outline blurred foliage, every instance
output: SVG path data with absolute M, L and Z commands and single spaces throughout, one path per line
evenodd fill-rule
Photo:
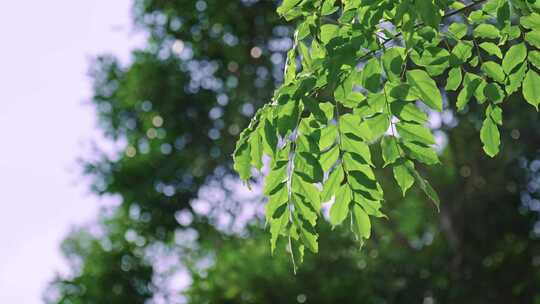
M 102 223 L 101 228 L 103 228 L 102 237 L 98 239 L 87 231 L 81 229 L 74 232 L 63 242 L 62 249 L 69 261 L 71 268 L 79 268 L 82 275 L 69 279 L 59 279 L 54 283 L 60 292 L 57 301 L 61 303 L 141 303 L 152 296 L 152 286 L 148 283 L 152 281 L 153 268 L 149 263 L 140 259 L 140 249 L 135 243 L 125 242 L 129 223 L 119 217 L 114 217 Z
M 321 222 L 319 255 L 307 255 L 297 275 L 293 275 L 291 261 L 282 249 L 271 257 L 267 233 L 262 228 L 260 197 L 247 197 L 232 172 L 230 155 L 239 132 L 256 109 L 269 99 L 275 86 L 282 81 L 283 54 L 291 45 L 291 32 L 274 13 L 276 4 L 272 1 L 240 0 L 228 1 L 206 0 L 139 0 L 134 3 L 136 26 L 149 35 L 146 48 L 133 51 L 133 61 L 125 67 L 112 56 L 97 57 L 91 72 L 94 80 L 94 102 L 104 134 L 123 148 L 114 155 L 104 153 L 85 162 L 85 173 L 93 179 L 93 189 L 97 194 L 121 196 L 121 204 L 104 211 L 96 224 L 76 230 L 64 242 L 62 248 L 71 266 L 71 273 L 57 275 L 46 291 L 45 301 L 52 303 L 420 303 L 540 303 L 540 226 L 538 222 L 540 207 L 540 126 L 537 113 L 511 100 L 504 105 L 509 114 L 501 133 L 503 152 L 493 160 L 486 157 L 477 138 L 484 112 L 472 105 L 464 115 L 455 116 L 452 108 L 431 117 L 432 126 L 448 144 L 442 153 L 443 166 L 423 170 L 441 195 L 441 212 L 437 213 L 421 194 L 413 191 L 403 200 L 392 182 L 382 183 L 388 196 L 383 209 L 391 220 L 380 219 L 374 222 L 376 234 L 361 249 L 345 226 L 334 232 Z M 186 290 L 179 290 L 180 282 L 187 272 L 192 282 Z M 243 229 L 233 229 L 247 218 L 252 223 Z M 392 177 L 385 171 L 377 171 L 381 179 L 390 181 Z M 243 214 L 250 208 L 256 208 L 250 216 Z

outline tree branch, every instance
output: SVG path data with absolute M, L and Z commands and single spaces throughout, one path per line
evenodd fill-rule
M 479 4 L 480 4 L 487 1 L 485 0 L 477 0 L 460 9 L 450 12 L 446 14 L 442 17 L 441 21 L 446 19 L 450 17 L 463 12 L 470 9 Z M 399 32 L 393 36 L 385 39 L 380 46 L 384 46 L 383 47 L 388 43 L 402 36 L 402 32 Z M 360 61 L 365 59 L 373 55 L 377 52 L 381 50 L 379 49 L 375 50 L 373 50 L 367 53 L 360 58 Z M 418 28 L 425 25 L 423 22 L 420 23 L 416 25 L 415 24 L 415 28 Z

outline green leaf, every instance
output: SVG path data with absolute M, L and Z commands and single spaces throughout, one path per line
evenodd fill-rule
M 277 186 L 281 184 L 286 180 L 287 176 L 287 167 L 288 161 L 282 161 L 277 163 L 274 167 L 271 168 L 268 174 L 265 178 L 265 183 L 263 193 L 267 195 L 271 194 L 277 187 Z
M 491 117 L 496 124 L 501 125 L 502 125 L 502 109 L 496 106 L 491 105 L 490 104 L 486 110 L 486 116 L 487 116 Z
M 316 133 L 312 132 L 311 136 L 298 131 L 298 134 L 296 142 L 297 146 L 296 147 L 296 152 L 306 152 L 314 154 L 318 154 L 320 151 L 315 139 L 312 137 L 317 136 L 313 134 L 318 134 L 318 130 Z
M 270 225 L 271 239 L 271 252 L 273 253 L 275 250 L 276 244 L 279 236 L 285 233 L 287 225 L 289 222 L 290 212 L 286 205 L 283 205 L 279 210 L 279 211 L 272 215 L 270 220 L 268 221 Z
M 250 150 L 251 164 L 252 165 L 260 171 L 263 165 L 262 161 L 263 153 L 263 146 L 262 139 L 258 132 L 254 132 L 250 138 L 249 139 Z
M 448 77 L 445 89 L 448 90 L 452 91 L 457 89 L 460 86 L 462 79 L 461 67 L 455 67 L 450 70 L 448 74 Z
M 311 55 L 308 47 L 304 42 L 300 41 L 298 44 L 298 49 L 299 53 L 301 56 L 301 64 L 305 69 L 309 70 L 311 69 L 312 61 Z M 299 33 L 299 40 L 305 38 L 305 36 L 301 38 Z M 309 31 L 308 33 L 303 33 L 303 35 L 309 35 Z
M 284 183 L 279 184 L 272 193 L 268 194 L 268 201 L 265 207 L 265 213 L 267 221 L 271 221 L 278 209 L 284 205 L 288 202 L 288 190 L 286 182 L 282 182 Z
M 314 253 L 318 253 L 318 244 L 317 242 L 318 236 L 314 229 L 303 219 L 295 212 L 293 215 L 293 221 L 296 227 L 299 231 L 299 235 L 302 243 Z
M 485 13 L 481 10 L 476 10 L 472 12 L 469 15 L 470 20 L 474 23 L 477 23 L 484 22 L 490 18 L 488 15 L 484 14 Z
M 313 98 L 305 96 L 303 100 L 303 103 L 306 109 L 308 109 L 314 116 L 317 120 L 325 124 L 333 118 L 333 113 L 334 107 L 331 103 L 327 102 L 320 102 Z
M 476 89 L 474 92 L 474 96 L 479 104 L 480 104 L 484 103 L 486 99 L 485 90 L 485 89 L 487 85 L 487 81 L 483 79 L 482 78 Z
M 359 155 L 352 153 L 344 153 L 343 160 L 344 167 L 348 174 L 347 177 L 347 182 L 353 190 L 362 192 L 371 199 L 379 200 L 383 200 L 383 193 L 382 189 L 376 180 L 373 170 Z
M 448 30 L 457 40 L 461 39 L 467 34 L 468 30 L 468 28 L 466 24 L 462 23 L 453 23 L 449 26 Z
M 387 106 L 386 108 L 387 100 L 385 92 L 380 92 L 378 93 L 372 93 L 368 95 L 367 102 L 368 105 L 371 113 L 370 114 L 385 112 L 387 108 Z
M 405 53 L 405 49 L 401 47 L 393 47 L 384 53 L 381 58 L 384 69 L 388 79 L 391 81 L 399 81 L 400 77 L 401 71 L 403 67 Z
M 299 4 L 302 0 L 284 0 L 281 5 L 277 8 L 277 13 L 289 20 L 290 20 L 298 15 L 297 14 L 292 14 L 295 7 L 295 6 Z
M 515 40 L 521 37 L 522 33 L 521 28 L 520 30 L 519 26 L 506 26 L 506 28 L 504 28 L 504 34 L 507 36 L 503 37 L 509 41 Z M 504 40 L 504 38 L 502 42 L 506 42 Z
M 294 159 L 294 167 L 295 173 L 301 175 L 306 181 L 314 183 L 322 181 L 323 177 L 323 171 L 316 157 L 313 153 L 305 152 L 300 153 L 296 153 Z
M 343 77 L 343 78 L 337 86 L 334 92 L 334 97 L 337 101 L 342 102 L 346 100 L 348 95 L 352 92 L 353 85 L 352 83 L 352 79 L 351 75 L 346 76 L 348 77 Z
M 438 211 L 440 211 L 440 199 L 437 193 L 426 179 L 424 179 L 418 176 L 418 178 L 416 178 L 417 183 L 421 186 L 420 187 L 423 191 L 428 197 L 435 205 Z
M 431 200 L 435 205 L 436 206 L 438 211 L 440 211 L 440 199 L 437 193 L 430 184 L 427 180 L 423 179 L 423 183 L 419 183 L 421 188 L 424 192 Z M 415 180 L 418 182 L 418 179 Z
M 239 175 L 242 180 L 247 181 L 251 176 L 251 156 L 250 147 L 247 142 L 241 143 L 239 140 L 239 145 L 236 149 L 233 156 L 234 160 L 234 168 Z
M 528 53 L 528 61 L 532 64 L 538 69 L 540 69 L 540 51 L 532 51 Z
M 323 16 L 332 14 L 340 8 L 337 6 L 335 6 L 335 0 L 325 0 L 322 5 L 321 13 Z
M 526 62 L 521 62 L 515 72 L 509 75 L 508 80 L 509 78 L 509 82 L 505 88 L 506 91 L 509 95 L 517 91 L 521 86 L 524 79 L 526 75 L 527 70 L 527 66 Z
M 532 13 L 531 15 L 526 16 L 522 16 L 520 19 L 520 23 L 524 28 L 531 29 L 540 29 L 540 15 L 536 13 Z
M 387 113 L 379 113 L 367 119 L 366 120 L 367 124 L 369 127 L 371 137 L 367 140 L 372 141 L 378 139 L 378 138 L 386 133 L 390 125 L 390 119 Z
M 361 121 L 359 116 L 348 113 L 340 116 L 339 123 L 339 130 L 343 135 L 348 133 L 353 134 L 363 140 L 369 140 L 373 136 L 367 124 Z
M 437 30 L 441 21 L 441 16 L 440 11 L 436 5 L 434 4 L 432 0 L 415 0 L 415 8 L 417 9 L 420 16 L 422 20 L 425 24 L 434 28 Z
M 296 71 L 297 67 L 296 60 L 296 53 L 294 48 L 291 48 L 287 53 L 287 57 L 284 76 L 284 83 L 287 84 L 291 84 L 295 78 L 296 76 Z
M 428 128 L 424 126 L 419 124 L 403 122 L 396 123 L 396 128 L 400 135 L 403 141 L 410 141 L 420 143 L 426 145 L 430 145 L 435 144 L 435 140 L 431 132 Z
M 328 151 L 320 155 L 320 163 L 322 168 L 325 173 L 327 171 L 335 164 L 339 157 L 339 147 L 336 145 Z
M 365 100 L 366 98 L 362 93 L 355 91 L 351 91 L 347 96 L 345 99 L 338 101 L 345 106 L 350 108 L 354 108 L 358 106 L 361 102 Z
M 460 65 L 466 62 L 472 55 L 473 44 L 471 42 L 467 41 L 459 41 L 456 45 L 452 50 L 450 60 L 451 65 L 455 67 Z
M 359 239 L 369 239 L 371 230 L 371 225 L 370 220 L 368 215 L 360 205 L 354 204 L 352 208 L 353 221 L 352 225 L 352 229 Z
M 428 165 L 434 165 L 440 163 L 436 152 L 434 148 L 421 145 L 411 142 L 404 141 L 402 144 L 405 150 L 410 157 Z
M 319 210 L 314 210 L 308 200 L 303 196 L 296 193 L 292 193 L 292 199 L 294 207 L 295 214 L 299 215 L 305 220 L 312 226 L 316 226 L 317 216 L 317 211 Z M 293 191 L 298 190 L 293 188 Z
M 314 210 L 315 212 L 319 212 L 321 207 L 320 196 L 320 192 L 314 184 L 307 182 L 297 174 L 293 174 L 293 179 L 291 184 L 292 186 L 292 190 L 294 193 L 302 195 L 304 197 Z
M 276 128 L 273 125 L 267 118 L 262 121 L 263 125 L 259 130 L 259 136 L 261 136 L 263 145 L 263 152 L 270 156 L 274 155 L 277 151 L 277 145 L 278 141 Z
M 348 113 L 340 116 L 338 121 L 339 125 L 339 132 L 344 133 L 355 133 L 357 130 L 357 128 L 360 124 L 361 120 L 359 116 L 352 114 Z
M 348 152 L 343 153 L 342 162 L 344 165 L 344 169 L 349 175 L 353 171 L 361 171 L 372 179 L 374 179 L 373 166 L 367 162 L 365 158 L 358 153 L 354 152 L 350 152 L 346 151 Z
M 514 45 L 509 49 L 507 53 L 506 53 L 502 62 L 502 67 L 506 74 L 510 74 L 511 71 L 517 66 L 524 61 L 527 55 L 527 49 L 524 43 L 519 43 L 521 44 Z
M 504 91 L 498 84 L 494 83 L 490 83 L 485 86 L 483 92 L 486 98 L 494 103 L 498 103 L 502 102 L 505 96 Z
M 471 73 L 466 73 L 463 80 L 463 87 L 459 94 L 457 98 L 456 105 L 458 111 L 462 110 L 467 104 L 474 94 L 478 87 L 482 83 L 482 79 L 476 75 Z
M 416 101 L 419 97 L 415 95 L 414 91 L 409 84 L 405 83 L 397 83 L 387 82 L 385 85 L 385 90 L 389 101 L 396 99 L 400 101 Z M 384 106 L 386 106 L 386 98 L 382 98 L 384 99 Z M 384 97 L 384 93 L 383 95 L 382 97 Z
M 401 120 L 410 122 L 414 122 L 422 124 L 426 122 L 428 118 L 426 113 L 417 107 L 414 103 L 396 101 L 391 103 L 391 112 L 395 115 Z
M 344 172 L 342 168 L 342 166 L 338 166 L 331 172 L 324 184 L 323 189 L 321 193 L 321 197 L 320 201 L 322 202 L 326 202 L 330 201 L 332 197 L 336 192 L 339 188 L 344 178 Z
M 297 126 L 300 113 L 299 105 L 297 101 L 289 100 L 284 104 L 276 106 L 277 124 L 277 128 L 280 135 L 284 137 L 291 133 Z
M 330 221 L 333 226 L 340 225 L 347 216 L 349 210 L 349 206 L 351 202 L 353 197 L 351 189 L 346 185 L 341 185 L 338 190 L 335 197 L 335 200 L 330 209 Z
M 323 24 L 320 28 L 320 38 L 323 44 L 327 44 L 334 38 L 338 36 L 339 32 L 339 27 L 337 26 L 338 25 L 326 23 L 328 24 Z
M 381 68 L 379 63 L 376 58 L 372 58 L 366 63 L 361 72 L 361 85 L 367 90 L 371 92 L 375 93 L 379 91 L 381 87 Z
M 289 209 L 287 205 L 288 199 L 288 189 L 285 182 L 276 187 L 274 192 L 270 194 L 268 198 L 268 202 L 265 207 L 265 214 L 267 222 L 270 224 L 271 238 L 272 252 L 274 251 L 276 242 L 278 238 L 278 236 L 284 232 L 289 221 Z
M 474 29 L 473 34 L 475 37 L 491 39 L 495 39 L 500 37 L 500 35 L 499 31 L 495 26 L 491 24 L 484 23 L 479 25 Z
M 500 83 L 504 83 L 505 78 L 505 74 L 502 67 L 497 63 L 492 61 L 487 61 L 489 62 L 484 62 L 481 68 L 482 71 L 487 74 L 487 76 Z
M 301 265 L 304 259 L 305 251 L 305 247 L 306 247 L 303 243 L 303 239 L 301 238 L 297 228 L 295 224 L 291 224 L 288 230 L 284 236 L 289 236 L 290 244 L 287 249 L 293 261 L 295 256 Z M 293 273 L 296 273 L 297 266 L 293 263 Z M 292 217 L 292 222 L 295 222 L 294 215 Z
M 414 177 L 411 173 L 407 166 L 403 163 L 406 161 L 402 161 L 404 162 L 399 162 L 395 164 L 394 163 L 393 170 L 394 178 L 400 187 L 404 196 L 409 188 L 414 184 Z M 407 161 L 405 162 L 409 162 L 411 161 Z
M 338 131 L 337 126 L 333 124 L 328 124 L 325 128 L 321 129 L 321 134 L 319 140 L 319 149 L 321 150 L 325 150 L 331 146 L 335 143 L 337 139 Z
M 373 200 L 368 198 L 360 192 L 355 192 L 354 195 L 354 201 L 355 203 L 360 205 L 369 216 L 373 216 L 379 218 L 383 217 L 387 218 L 386 217 L 380 210 L 382 206 L 380 200 Z
M 437 76 L 441 74 L 446 70 L 449 65 L 449 60 L 450 54 L 445 48 L 434 47 L 430 46 L 432 47 L 428 47 L 422 52 L 421 65 L 424 66 L 429 75 L 433 76 Z
M 479 62 L 480 62 L 479 58 L 476 54 L 469 62 L 469 65 L 472 67 L 477 67 Z
M 483 144 L 483 148 L 486 154 L 490 156 L 490 157 L 494 157 L 499 152 L 500 138 L 500 134 L 495 122 L 493 121 L 491 117 L 486 117 L 483 123 L 482 127 L 480 131 L 480 137 Z
M 343 150 L 348 152 L 355 153 L 361 156 L 367 164 L 373 166 L 371 159 L 371 153 L 369 147 L 369 145 L 362 141 L 358 138 L 350 135 L 352 134 L 350 133 L 344 135 L 341 139 L 342 140 L 341 145 Z
M 417 184 L 420 188 L 431 200 L 435 205 L 437 208 L 437 210 L 441 210 L 439 208 L 440 203 L 440 199 L 437 193 L 432 187 L 429 182 L 425 179 L 418 173 L 414 167 L 414 164 L 411 162 L 406 162 L 405 165 L 409 170 L 409 171 L 414 177 Z
M 382 155 L 384 163 L 384 166 L 386 166 L 393 163 L 400 157 L 400 153 L 396 138 L 392 136 L 384 136 L 381 141 L 381 145 Z
M 525 40 L 530 44 L 536 47 L 536 48 L 540 48 L 540 30 L 535 30 L 525 34 Z
M 480 49 L 481 48 L 489 54 L 497 57 L 500 59 L 504 58 L 503 57 L 502 53 L 499 47 L 495 44 L 491 42 L 484 42 L 479 45 Z
M 498 0 L 497 15 L 497 23 L 499 27 L 504 28 L 508 27 L 510 25 L 511 21 L 511 17 L 510 6 L 509 1 L 500 0 L 499 2 Z
M 527 73 L 523 82 L 523 95 L 525 99 L 529 104 L 533 105 L 538 112 L 538 106 L 540 103 L 540 76 L 534 71 L 531 68 Z
M 407 80 L 410 85 L 417 91 L 417 94 L 426 105 L 433 109 L 438 111 L 442 111 L 442 98 L 439 90 L 435 82 L 425 71 L 421 70 L 411 70 L 407 72 Z
M 302 42 L 300 42 L 311 34 L 311 28 L 315 26 L 314 18 L 307 18 L 299 24 L 297 28 L 298 32 L 298 40 L 300 41 L 298 45 L 301 54 L 306 63 L 310 64 L 311 60 L 311 56 L 310 56 L 308 47 Z

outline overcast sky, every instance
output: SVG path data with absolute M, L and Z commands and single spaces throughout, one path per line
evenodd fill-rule
M 142 36 L 133 32 L 131 24 L 131 0 L 28 0 L 24 1 L 4 1 L 0 14 L 0 127 L 0 303 L 20 303 L 29 304 L 42 303 L 41 297 L 47 282 L 53 278 L 55 271 L 65 269 L 66 265 L 59 251 L 60 242 L 74 225 L 83 224 L 94 219 L 101 202 L 88 191 L 88 185 L 81 179 L 76 162 L 77 157 L 87 153 L 90 140 L 100 140 L 94 113 L 88 102 L 91 92 L 91 83 L 87 75 L 90 57 L 105 52 L 114 53 L 125 62 L 129 59 L 129 50 L 142 43 Z

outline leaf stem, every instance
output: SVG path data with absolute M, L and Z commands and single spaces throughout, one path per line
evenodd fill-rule
M 441 21 L 452 16 L 463 12 L 467 10 L 472 8 L 477 5 L 487 1 L 488 0 L 477 0 L 460 9 L 453 11 L 442 16 Z M 400 32 L 396 34 L 383 40 L 382 45 L 383 47 L 388 43 L 402 36 L 404 32 Z M 361 61 L 368 58 L 376 53 L 382 49 L 377 49 L 379 50 L 373 50 L 360 57 L 359 61 Z M 415 25 L 414 28 L 418 28 L 423 26 L 426 25 L 422 22 Z

